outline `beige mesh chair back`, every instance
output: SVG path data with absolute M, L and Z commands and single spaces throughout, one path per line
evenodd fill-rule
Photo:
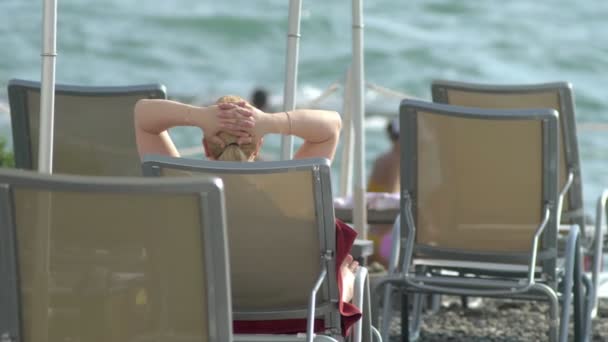
M 100 341 L 208 341 L 223 342 L 232 340 L 230 292 L 222 183 L 218 178 L 180 179 L 155 179 L 112 177 L 89 177 L 69 175 L 40 175 L 26 170 L 14 171 L 0 170 L 0 331 L 1 341 Z
M 141 176 L 141 166 L 136 147 L 133 118 L 133 109 L 137 100 L 144 98 L 166 98 L 166 88 L 161 85 L 144 85 L 121 87 L 92 87 L 56 85 L 55 92 L 55 112 L 53 170 L 58 173 L 106 176 Z M 38 151 L 40 100 L 40 83 L 15 79 L 9 81 L 8 89 L 16 168 L 37 169 Z
M 557 154 L 552 153 L 551 134 L 557 134 L 549 129 L 557 116 L 551 110 L 525 111 L 497 111 L 437 105 L 418 101 L 403 101 L 400 130 L 405 134 L 401 142 L 404 156 L 402 163 L 402 189 L 412 197 L 412 212 L 417 229 L 414 241 L 416 258 L 425 258 L 425 251 L 435 258 L 440 254 L 446 259 L 462 261 L 479 261 L 482 254 L 485 261 L 510 262 L 528 264 L 531 245 L 538 227 L 546 218 L 550 221 L 539 247 L 539 260 L 555 261 L 556 227 L 553 221 L 556 186 L 551 178 L 558 173 L 551 163 L 557 163 Z
M 578 225 L 570 230 L 565 249 L 557 244 L 558 182 L 558 113 L 551 109 L 515 109 L 505 110 L 464 107 L 410 100 L 403 100 L 400 107 L 401 147 L 401 254 L 402 273 L 384 278 L 380 285 L 397 284 L 411 292 L 515 298 L 550 302 L 550 320 L 561 324 L 551 326 L 548 334 L 551 341 L 567 341 L 571 301 L 574 292 L 575 341 L 584 336 L 581 262 Z M 413 326 L 418 328 L 421 312 L 418 305 Z M 558 258 L 563 256 L 565 262 L 557 264 Z
M 559 188 L 564 195 L 561 219 L 562 223 L 574 223 L 585 227 L 582 194 L 581 171 L 578 147 L 572 85 L 566 82 L 526 85 L 487 85 L 437 80 L 432 83 L 432 94 L 434 102 L 463 106 L 486 108 L 518 109 L 529 108 L 551 108 L 558 111 L 560 119 L 559 151 L 560 155 L 559 178 Z M 583 236 L 586 231 L 582 230 Z
M 225 187 L 231 269 L 233 313 L 235 320 L 271 320 L 309 317 L 309 312 L 314 311 L 316 317 L 324 318 L 326 330 L 340 335 L 340 319 L 336 306 L 338 295 L 335 276 L 324 276 L 336 274 L 335 261 L 332 257 L 335 249 L 335 232 L 329 162 L 324 159 L 296 160 L 252 163 L 208 161 L 150 155 L 143 158 L 144 175 L 157 176 L 194 176 L 205 175 L 222 177 Z M 316 283 L 323 281 L 316 298 L 315 307 L 311 310 L 309 300 Z
M 586 227 L 582 186 L 581 171 L 576 124 L 573 88 L 571 84 L 567 82 L 521 85 L 496 85 L 467 83 L 441 80 L 437 80 L 432 83 L 432 95 L 435 102 L 472 107 L 513 109 L 522 108 L 552 108 L 558 111 L 560 117 L 559 152 L 559 167 L 558 171 L 561 211 L 561 222 L 565 228 L 571 224 L 579 224 L 585 254 L 589 254 L 592 259 L 591 270 L 592 284 L 591 288 L 592 316 L 597 314 L 597 292 L 602 264 L 603 245 L 606 234 L 599 225 Z M 562 231 L 567 232 L 567 228 Z

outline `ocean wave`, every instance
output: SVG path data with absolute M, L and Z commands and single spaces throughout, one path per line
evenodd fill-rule
M 568 80 L 574 84 L 578 120 L 584 123 L 608 122 L 608 99 L 605 95 L 605 71 L 608 67 L 607 1 L 576 2 L 564 0 L 533 2 L 523 0 L 462 2 L 450 0 L 414 0 L 408 1 L 377 0 L 364 2 L 365 81 L 396 91 L 430 100 L 430 82 L 437 78 L 484 83 L 531 83 Z M 58 2 L 58 50 L 56 78 L 59 83 L 96 86 L 107 85 L 125 85 L 151 82 L 165 84 L 171 97 L 208 104 L 224 93 L 233 93 L 247 98 L 255 87 L 268 88 L 275 108 L 281 108 L 286 50 L 288 2 L 273 0 L 202 1 L 198 0 L 150 0 L 143 6 L 138 2 L 119 0 L 69 0 Z M 299 106 L 307 106 L 334 82 L 342 82 L 351 61 L 351 4 L 343 1 L 304 1 L 302 12 L 297 99 Z M 6 13 L 0 24 L 0 46 L 9 53 L 0 54 L 0 99 L 7 108 L 6 85 L 9 78 L 40 79 L 40 33 L 41 7 L 32 1 L 0 1 L 0 13 Z M 601 172 L 601 165 L 605 165 L 606 133 L 580 134 L 584 168 L 591 170 L 584 180 L 593 188 L 608 182 Z M 400 99 L 368 88 L 365 101 L 367 114 L 396 115 Z M 370 154 L 377 152 L 375 145 L 384 143 L 383 118 L 368 119 Z M 320 102 L 317 106 L 342 111 L 342 89 Z M 185 130 L 184 142 L 193 139 Z

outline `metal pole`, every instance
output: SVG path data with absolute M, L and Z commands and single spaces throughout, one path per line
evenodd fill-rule
M 41 84 L 40 113 L 38 169 L 42 173 L 52 173 L 53 131 L 55 80 L 56 34 L 56 21 L 57 7 L 56 0 L 43 0 L 42 57 Z M 50 272 L 49 259 L 51 228 L 51 195 L 38 197 L 37 216 L 39 228 L 36 235 L 35 266 L 33 301 L 43 308 L 50 308 L 49 286 Z M 41 324 L 32 332 L 31 339 L 38 341 L 47 341 L 49 331 L 49 314 L 47 309 L 34 313 L 34 319 Z
M 56 0 L 43 0 L 43 20 L 42 43 L 42 51 L 41 55 L 42 59 L 41 87 L 40 110 L 39 144 L 38 163 L 39 172 L 44 173 L 52 173 L 53 147 L 54 107 L 55 83 L 56 36 L 56 27 L 57 5 Z
M 344 84 L 343 114 L 342 119 L 342 137 L 341 135 L 342 145 L 341 167 L 340 174 L 340 190 L 339 194 L 342 198 L 352 194 L 353 155 L 353 134 L 352 111 L 352 67 L 349 67 L 347 71 L 346 78 Z
M 353 55 L 352 68 L 352 108 L 355 142 L 355 162 L 354 166 L 355 170 L 354 189 L 353 193 L 354 197 L 354 204 L 353 221 L 355 228 L 358 232 L 361 239 L 367 239 L 367 233 L 366 188 L 365 146 L 364 117 L 365 104 L 364 97 L 364 65 L 363 42 L 363 23 L 362 0 L 353 0 L 352 7 L 353 22 L 352 23 L 352 51 Z
M 289 9 L 289 15 L 288 19 L 289 25 L 288 31 L 286 64 L 285 81 L 283 103 L 283 109 L 286 111 L 294 110 L 296 101 L 297 73 L 299 49 L 300 28 L 301 10 L 301 0 L 290 0 Z M 283 134 L 281 142 L 281 157 L 285 160 L 291 159 L 293 155 L 293 137 L 284 135 Z

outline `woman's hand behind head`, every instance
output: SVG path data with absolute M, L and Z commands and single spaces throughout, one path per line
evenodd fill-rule
M 265 135 L 272 132 L 271 126 L 272 122 L 271 114 L 266 113 L 252 106 L 248 103 L 244 101 L 234 103 L 225 103 L 218 105 L 223 112 L 222 117 L 224 121 L 223 129 L 233 134 L 237 132 L 246 132 L 253 137 L 254 141 L 260 139 Z
M 251 131 L 255 125 L 254 119 L 247 113 L 241 113 L 239 107 L 231 103 L 226 103 L 217 105 L 218 111 L 217 117 L 218 123 L 218 132 L 223 131 L 238 137 L 246 137 L 252 135 Z

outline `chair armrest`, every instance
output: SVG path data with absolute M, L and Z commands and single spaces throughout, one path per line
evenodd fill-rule
M 369 286 L 368 270 L 364 267 L 359 267 L 355 276 L 354 291 L 352 303 L 360 309 L 362 313 L 361 319 L 353 325 L 352 334 L 352 342 L 371 342 L 372 340 L 373 329 L 371 323 L 371 302 Z

